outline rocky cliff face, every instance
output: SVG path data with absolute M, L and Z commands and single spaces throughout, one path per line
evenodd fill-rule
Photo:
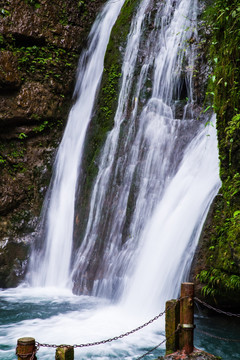
M 5 0 L 0 2 L 0 174 L 0 287 L 8 287 L 15 286 L 24 275 L 26 269 L 30 239 L 28 235 L 35 229 L 44 196 L 50 177 L 55 150 L 60 140 L 69 109 L 72 95 L 78 58 L 81 50 L 85 45 L 90 26 L 99 10 L 103 0 L 88 1 L 54 0 Z
M 203 296 L 214 303 L 226 308 L 235 308 L 239 313 L 240 279 L 240 244 L 239 240 L 240 232 L 240 144 L 239 140 L 240 132 L 240 69 L 239 65 L 240 57 L 240 36 L 239 32 L 240 16 L 239 2 L 235 0 L 218 0 L 208 2 L 209 4 L 204 14 L 206 34 L 205 39 L 209 63 L 212 69 L 209 79 L 209 85 L 206 94 L 206 107 L 213 108 L 217 116 L 217 127 L 219 148 L 220 170 L 220 175 L 222 182 L 222 186 L 209 214 L 202 234 L 193 265 L 193 277 L 197 285 L 198 296 Z

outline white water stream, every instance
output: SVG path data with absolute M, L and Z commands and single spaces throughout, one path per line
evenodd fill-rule
M 78 173 L 81 162 L 84 142 L 88 125 L 91 119 L 92 112 L 96 94 L 102 74 L 104 57 L 112 27 L 117 18 L 124 0 L 108 2 L 94 24 L 89 37 L 89 47 L 82 55 L 79 62 L 79 69 L 77 78 L 77 82 L 74 94 L 77 100 L 71 110 L 65 131 L 57 155 L 54 166 L 54 172 L 47 197 L 44 206 L 42 220 L 46 235 L 44 253 L 35 252 L 32 256 L 31 263 L 30 281 L 33 286 L 55 286 L 64 288 L 69 285 L 69 275 L 72 245 L 75 199 L 75 195 L 78 178 Z
M 91 293 L 95 295 L 118 299 L 122 293 L 125 300 L 128 295 L 127 287 L 136 289 L 137 278 L 130 276 L 139 260 L 139 244 L 144 241 L 147 248 L 151 243 L 152 232 L 148 234 L 148 224 L 154 216 L 154 211 L 157 206 L 162 206 L 162 213 L 157 215 L 160 227 L 166 231 L 159 233 L 159 254 L 152 248 L 143 252 L 146 256 L 143 267 L 143 274 L 137 271 L 141 283 L 148 263 L 152 263 L 151 250 L 158 258 L 164 252 L 163 256 L 168 263 L 167 257 L 175 257 L 174 266 L 178 269 L 183 255 L 191 242 L 190 256 L 181 271 L 171 269 L 175 277 L 175 282 L 179 284 L 189 269 L 201 226 L 203 214 L 205 214 L 217 190 L 215 183 L 219 184 L 217 150 L 215 155 L 216 166 L 209 169 L 209 175 L 206 171 L 205 156 L 201 165 L 199 152 L 203 152 L 205 142 L 199 145 L 204 137 L 201 133 L 204 126 L 197 118 L 200 112 L 194 112 L 193 79 L 195 47 L 192 43 L 197 42 L 197 20 L 198 2 L 186 0 L 178 1 L 157 2 L 157 10 L 154 15 L 151 0 L 143 0 L 132 22 L 122 66 L 122 81 L 115 118 L 115 124 L 108 136 L 102 152 L 98 173 L 92 194 L 86 232 L 77 256 L 73 271 L 74 289 L 77 293 Z M 175 181 L 175 185 L 172 189 L 172 196 L 182 197 L 182 191 L 187 198 L 180 223 L 183 224 L 184 216 L 194 211 L 187 206 L 193 202 L 194 191 L 199 188 L 199 202 L 194 210 L 195 216 L 186 225 L 186 234 L 178 240 L 176 235 L 180 232 L 179 225 L 179 216 L 176 212 L 176 205 L 166 193 L 170 181 Z M 183 172 L 174 180 L 183 157 L 191 150 L 196 158 L 196 170 L 188 166 L 188 171 Z M 153 273 L 146 272 L 147 283 L 155 284 L 156 276 L 160 277 L 158 270 L 153 268 Z M 165 243 L 180 242 L 177 253 L 171 254 L 171 247 L 166 249 Z M 201 180 L 210 183 L 207 187 L 201 187 Z M 136 67 L 140 69 L 140 74 L 136 78 L 134 72 Z M 189 189 L 182 187 L 190 177 Z M 150 23 L 154 25 L 152 31 L 145 31 Z M 170 219 L 171 235 L 166 223 L 166 219 Z M 172 283 L 170 294 L 175 294 L 175 287 Z M 161 287 L 160 293 L 165 294 L 167 289 Z M 210 200 L 206 197 L 213 192 Z M 182 110 L 180 119 L 179 106 Z M 214 177 L 213 182 L 207 179 Z M 139 297 L 136 291 L 135 300 Z M 216 141 L 213 146 L 217 148 Z
M 214 116 L 211 120 L 213 126 L 204 124 L 208 119 L 199 120 L 199 111 L 195 111 L 193 76 L 197 31 L 198 0 L 159 1 L 142 0 L 132 21 L 123 60 L 121 85 L 114 127 L 108 134 L 98 166 L 99 170 L 92 192 L 88 221 L 84 238 L 71 273 L 70 268 L 72 244 L 75 194 L 87 126 L 91 118 L 96 94 L 102 72 L 104 56 L 111 29 L 123 5 L 124 0 L 108 2 L 95 24 L 90 36 L 89 48 L 81 57 L 75 94 L 78 98 L 70 113 L 68 124 L 55 161 L 55 171 L 44 210 L 43 218 L 46 222 L 46 245 L 43 253 L 34 252 L 29 277 L 32 287 L 2 291 L 0 300 L 9 312 L 8 319 L 0 325 L 0 359 L 12 359 L 16 339 L 23 336 L 34 336 L 39 342 L 52 343 L 83 343 L 101 340 L 129 331 L 163 310 L 165 301 L 178 295 L 181 281 L 186 279 L 204 220 L 210 205 L 219 188 L 217 141 Z M 133 359 L 161 341 L 164 335 L 164 323 L 163 319 L 135 334 L 107 345 L 76 350 L 76 359 L 96 358 L 103 360 L 118 358 Z M 105 297 L 74 296 L 69 289 L 73 276 L 76 292 L 86 292 L 92 289 L 92 294 Z M 53 357 L 53 350 L 41 348 L 37 358 L 49 360 Z M 140 76 L 135 76 L 135 68 L 140 68 Z M 98 248 L 100 236 L 104 251 Z M 94 273 L 94 279 L 88 279 L 88 272 Z M 118 304 L 112 304 L 111 299 L 118 300 Z M 147 358 L 156 358 L 156 353 Z M 95 253 L 99 259 L 97 263 Z M 12 315 L 15 308 L 16 315 Z
M 216 131 L 213 125 L 207 128 L 203 127 L 189 145 L 185 151 L 183 159 L 176 174 L 165 190 L 164 195 L 154 211 L 152 216 L 147 223 L 141 236 L 141 245 L 137 260 L 137 265 L 123 298 L 123 303 L 138 314 L 143 307 L 145 313 L 154 314 L 160 307 L 164 308 L 165 300 L 178 297 L 180 289 L 179 284 L 183 281 L 187 281 L 187 277 L 202 227 L 210 205 L 220 186 L 220 182 L 218 178 L 218 157 Z

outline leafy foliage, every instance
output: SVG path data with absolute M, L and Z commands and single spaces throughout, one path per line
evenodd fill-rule
M 234 275 L 230 275 L 218 269 L 211 268 L 209 271 L 205 270 L 201 271 L 201 272 L 198 276 L 199 280 L 204 283 L 208 283 L 202 289 L 204 296 L 208 296 L 209 295 L 213 296 L 220 295 L 224 292 L 231 290 L 236 290 L 236 289 L 240 290 L 240 276 Z
M 40 8 L 41 6 L 40 2 L 36 0 L 25 0 L 25 1 L 27 4 L 32 6 L 36 9 Z
M 0 17 L 5 17 L 10 15 L 10 13 L 7 9 L 3 8 L 0 8 Z
M 16 48 L 13 49 L 13 54 L 17 56 L 19 65 L 19 70 L 24 73 L 28 76 L 34 73 L 38 73 L 42 77 L 44 73 L 44 80 L 47 80 L 51 77 L 61 80 L 61 67 L 67 67 L 71 68 L 75 64 L 77 55 L 75 54 L 68 53 L 63 49 L 48 45 L 49 46 L 38 46 L 34 45 L 32 46 Z

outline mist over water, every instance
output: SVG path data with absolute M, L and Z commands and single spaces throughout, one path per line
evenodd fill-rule
M 182 0 L 157 1 L 154 6 L 151 0 L 141 1 L 133 17 L 123 56 L 121 84 L 113 129 L 109 132 L 98 163 L 99 170 L 92 190 L 87 226 L 82 244 L 78 250 L 75 263 L 71 264 L 75 199 L 78 179 L 87 128 L 90 122 L 102 73 L 105 53 L 111 31 L 125 1 L 108 1 L 97 19 L 90 34 L 88 48 L 80 57 L 75 94 L 76 101 L 70 113 L 66 129 L 56 157 L 53 176 L 42 214 L 41 233 L 45 242 L 42 250 L 34 249 L 26 283 L 21 287 L 0 292 L 1 315 L 0 334 L 0 359 L 12 359 L 17 339 L 24 336 L 33 336 L 39 343 L 61 344 L 80 344 L 111 338 L 131 330 L 164 310 L 165 301 L 178 296 L 181 281 L 186 280 L 200 233 L 210 205 L 219 188 L 217 140 L 214 115 L 211 119 L 200 117 L 201 108 L 196 103 L 193 78 L 194 62 L 196 56 L 198 1 Z M 76 359 L 96 358 L 103 360 L 118 358 L 135 359 L 164 339 L 164 317 L 133 335 L 108 344 L 76 350 Z M 53 358 L 54 350 L 41 348 L 37 358 L 48 360 Z M 162 347 L 146 357 L 154 359 L 165 352 Z M 103 240 L 103 250 L 99 250 L 97 241 L 100 233 Z M 76 291 L 81 296 L 72 295 L 72 281 Z M 97 254 L 101 261 L 95 262 L 93 254 Z M 90 273 L 95 273 L 94 279 L 90 279 Z M 141 69 L 136 77 L 136 68 Z M 210 120 L 212 125 L 204 125 Z

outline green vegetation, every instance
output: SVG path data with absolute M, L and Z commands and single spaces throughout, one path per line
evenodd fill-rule
M 44 74 L 43 80 L 46 80 L 52 77 L 60 81 L 61 81 L 61 70 L 66 67 L 70 68 L 74 66 L 76 62 L 76 58 L 79 56 L 74 53 L 68 52 L 63 49 L 48 45 L 49 46 L 41 46 L 41 47 L 34 45 L 35 46 L 26 47 L 14 48 L 12 53 L 18 57 L 19 69 L 25 76 L 29 76 L 33 73 L 38 73 L 42 76 Z
M 43 46 L 39 45 L 25 46 L 21 46 L 12 34 L 8 35 L 0 35 L 0 51 L 11 51 L 18 60 L 18 69 L 21 73 L 22 77 L 22 81 L 27 80 L 29 77 L 31 80 L 34 73 L 34 78 L 42 83 L 47 82 L 52 78 L 60 83 L 64 82 L 64 78 L 62 76 L 66 69 L 72 70 L 76 65 L 79 54 L 73 51 L 68 51 L 63 48 L 48 44 Z
M 41 124 L 33 129 L 36 133 L 44 131 L 44 129 L 48 127 L 49 126 L 49 122 L 47 120 L 45 121 Z
M 22 141 L 16 141 L 15 143 L 5 144 L 6 145 L 2 144 L 0 146 L 0 168 L 3 168 L 7 170 L 9 175 L 13 176 L 17 173 L 24 173 L 27 169 L 26 170 L 26 165 L 24 162 L 24 157 L 26 153 L 26 149 Z
M 0 155 L 0 166 L 3 165 L 7 164 L 6 163 L 6 160 Z
M 10 12 L 7 10 L 3 8 L 0 8 L 0 17 L 5 17 L 10 15 Z
M 238 0 L 217 0 L 207 7 L 205 12 L 206 26 L 210 27 L 211 33 L 209 51 L 213 72 L 210 77 L 208 96 L 209 102 L 213 102 L 213 107 L 217 115 L 217 127 L 219 143 L 220 173 L 222 184 L 220 191 L 222 196 L 218 198 L 207 251 L 208 262 L 206 270 L 202 270 L 198 276 L 199 280 L 204 284 L 203 293 L 210 296 L 228 298 L 240 293 L 240 195 L 240 125 L 240 8 Z
M 66 26 L 68 23 L 68 18 L 66 8 L 66 3 L 64 3 L 63 6 L 62 11 L 59 17 L 59 21 L 61 25 L 62 24 L 64 26 Z
M 22 140 L 23 139 L 27 138 L 27 135 L 26 134 L 22 132 L 22 133 L 19 134 L 18 138 Z
M 119 72 L 119 68 L 116 64 L 112 64 L 107 75 L 108 77 L 108 81 L 105 87 L 102 88 L 103 98 L 103 104 L 101 104 L 100 111 L 102 111 L 105 119 L 108 120 L 112 117 L 114 110 L 111 106 L 111 103 L 116 101 L 117 99 L 116 86 L 118 84 L 118 80 L 121 76 L 121 72 Z M 106 67 L 103 72 L 107 72 Z
M 32 6 L 36 9 L 40 8 L 41 6 L 40 2 L 36 0 L 25 0 L 25 1 L 27 4 Z

